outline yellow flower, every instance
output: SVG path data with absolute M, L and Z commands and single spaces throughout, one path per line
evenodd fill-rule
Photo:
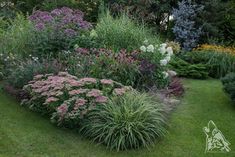
M 235 55 L 235 47 L 226 47 L 217 45 L 203 44 L 201 45 L 197 48 L 193 50 L 198 51 L 211 51 L 223 53 L 227 53 L 230 54 Z

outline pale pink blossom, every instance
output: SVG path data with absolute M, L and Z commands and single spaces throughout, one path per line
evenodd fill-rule
M 89 90 L 85 89 L 79 89 L 75 90 L 69 91 L 69 95 L 73 96 L 74 95 L 83 94 L 87 92 Z
M 115 94 L 118 95 L 122 95 L 126 93 L 126 89 L 124 88 L 115 88 L 114 91 Z
M 67 104 L 64 104 L 60 105 L 57 109 L 57 111 L 62 118 L 67 112 L 68 110 L 68 105 Z
M 45 103 L 47 104 L 58 101 L 59 99 L 54 97 L 50 97 L 46 99 Z
M 86 96 L 91 97 L 97 97 L 102 95 L 102 92 L 101 91 L 96 89 L 92 89 L 92 90 L 88 92 Z
M 43 78 L 43 75 L 38 75 L 34 76 L 34 79 L 37 80 Z
M 76 110 L 81 106 L 86 105 L 84 104 L 88 101 L 84 99 L 79 98 L 81 99 L 77 99 L 74 105 L 74 110 Z
M 96 96 L 95 102 L 100 103 L 106 103 L 108 99 L 107 97 L 103 96 L 98 96 L 97 98 Z
M 82 82 L 87 83 L 97 83 L 96 79 L 92 78 L 83 78 L 79 80 Z
M 109 79 L 104 79 L 100 80 L 101 84 L 112 85 L 114 81 Z

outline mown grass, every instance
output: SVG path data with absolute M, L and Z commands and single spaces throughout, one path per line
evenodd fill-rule
M 221 83 L 217 80 L 186 80 L 185 85 L 187 89 L 185 96 L 182 103 L 172 115 L 169 124 L 169 132 L 164 139 L 148 150 L 144 149 L 121 152 L 110 151 L 105 149 L 103 146 L 97 146 L 82 138 L 76 133 L 70 130 L 57 128 L 58 127 L 52 125 L 47 119 L 22 107 L 13 99 L 0 91 L 0 157 L 63 157 L 146 157 L 208 157 L 206 156 L 221 157 L 225 156 L 234 157 L 235 155 L 235 107 L 227 96 L 223 93 Z M 206 126 L 209 120 L 213 120 L 217 126 L 223 133 L 226 138 L 231 144 L 232 152 L 225 154 L 205 154 L 205 136 L 202 130 L 203 127 Z

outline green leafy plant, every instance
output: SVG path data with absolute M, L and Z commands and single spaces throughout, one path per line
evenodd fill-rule
M 58 73 L 59 71 L 64 69 L 63 65 L 61 65 L 58 61 L 54 60 L 52 61 L 44 60 L 41 62 L 40 62 L 34 58 L 36 60 L 30 60 L 32 59 L 22 62 L 18 63 L 17 67 L 11 68 L 8 70 L 10 71 L 8 76 L 7 77 L 6 82 L 7 80 L 8 84 L 15 88 L 20 89 L 22 89 L 24 85 L 26 85 L 29 81 L 33 80 L 34 76 L 40 74 L 54 73 Z
M 232 72 L 235 70 L 235 56 L 229 54 L 216 52 L 206 51 L 194 51 L 190 52 L 185 53 L 179 57 L 186 61 L 193 64 L 198 64 L 198 63 L 207 65 L 208 69 L 209 75 L 210 76 L 214 78 L 220 78 L 226 75 L 227 73 Z
M 206 65 L 204 64 L 191 64 L 179 58 L 175 57 L 170 63 L 170 68 L 177 72 L 177 75 L 183 77 L 199 79 L 204 79 L 208 78 L 208 69 Z
M 87 137 L 91 139 L 96 142 L 106 145 L 110 149 L 118 150 L 134 149 L 142 147 L 147 147 L 152 144 L 158 139 L 163 136 L 165 132 L 164 123 L 164 118 L 161 112 L 161 105 L 158 103 L 153 101 L 151 97 L 146 94 L 142 94 L 134 92 L 128 92 L 122 97 L 116 97 L 112 99 L 105 105 L 99 105 L 94 109 L 87 113 L 87 114 L 82 122 L 82 126 L 81 131 L 82 135 Z
M 45 30 L 43 30 L 39 32 L 37 31 L 35 31 L 35 33 L 31 40 L 32 42 L 31 46 L 29 47 L 33 47 L 30 52 L 32 52 L 29 54 L 32 54 L 41 58 L 45 58 L 50 57 L 57 58 L 60 51 L 69 49 L 70 47 L 70 42 L 73 41 L 73 38 L 66 37 L 64 34 L 65 33 L 57 32 L 53 31 L 49 29 Z
M 128 12 L 128 16 L 131 18 L 136 19 L 141 22 L 143 21 L 148 24 L 156 30 L 163 32 L 171 30 L 169 29 L 165 30 L 166 26 L 170 26 L 169 16 L 171 15 L 172 8 L 177 5 L 177 1 L 173 0 L 167 0 L 169 1 L 161 0 L 127 0 L 129 1 L 123 0 L 104 0 L 105 4 L 107 4 L 108 5 L 110 9 L 112 14 L 117 15 L 121 14 L 123 12 Z
M 221 79 L 222 82 L 224 87 L 224 91 L 229 95 L 234 102 L 235 102 L 235 74 L 234 72 L 232 73 L 227 74 L 224 78 Z
M 29 55 L 31 51 L 34 48 L 30 45 L 32 44 L 32 40 L 34 36 L 33 30 L 34 30 L 33 24 L 29 21 L 23 15 L 19 14 L 18 14 L 16 18 L 10 21 L 7 29 L 0 34 L 0 44 L 1 50 L 0 48 L 0 53 L 6 54 L 10 54 L 11 53 L 15 55 Z

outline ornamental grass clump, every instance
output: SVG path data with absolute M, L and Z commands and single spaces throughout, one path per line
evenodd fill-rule
M 95 29 L 95 30 L 97 34 L 97 40 L 101 42 L 101 43 L 104 47 L 114 49 L 114 50 L 127 49 L 128 51 L 137 49 L 142 42 L 146 39 L 153 40 L 158 43 L 160 42 L 159 36 L 154 36 L 151 30 L 146 27 L 142 24 L 142 25 L 138 24 L 134 21 L 129 18 L 126 14 L 122 14 L 121 16 L 115 18 L 111 16 L 109 10 L 105 13 L 101 14 L 101 16 L 99 20 Z
M 142 94 L 135 92 L 128 92 L 122 97 L 115 97 L 108 101 L 107 105 L 99 105 L 93 110 L 87 113 L 82 123 L 81 131 L 82 135 L 86 136 L 94 141 L 107 146 L 107 148 L 117 150 L 117 151 L 131 149 L 137 149 L 141 147 L 147 147 L 155 143 L 157 139 L 158 139 L 164 135 L 166 131 L 164 127 L 164 118 L 162 114 L 162 109 L 160 104 L 153 101 L 151 97 L 146 94 Z
M 107 103 L 109 98 L 115 95 L 121 96 L 127 91 L 132 88 L 124 86 L 123 85 L 112 80 L 102 79 L 101 80 L 93 78 L 84 78 L 80 79 L 65 72 L 61 72 L 57 75 L 50 74 L 42 75 L 38 75 L 34 77 L 33 81 L 30 81 L 28 85 L 24 86 L 24 90 L 30 94 L 30 98 L 21 102 L 27 106 L 31 109 L 38 112 L 49 115 L 51 117 L 51 121 L 61 126 L 65 126 L 71 128 L 78 127 L 81 120 L 87 112 L 95 108 L 97 104 L 103 104 Z

